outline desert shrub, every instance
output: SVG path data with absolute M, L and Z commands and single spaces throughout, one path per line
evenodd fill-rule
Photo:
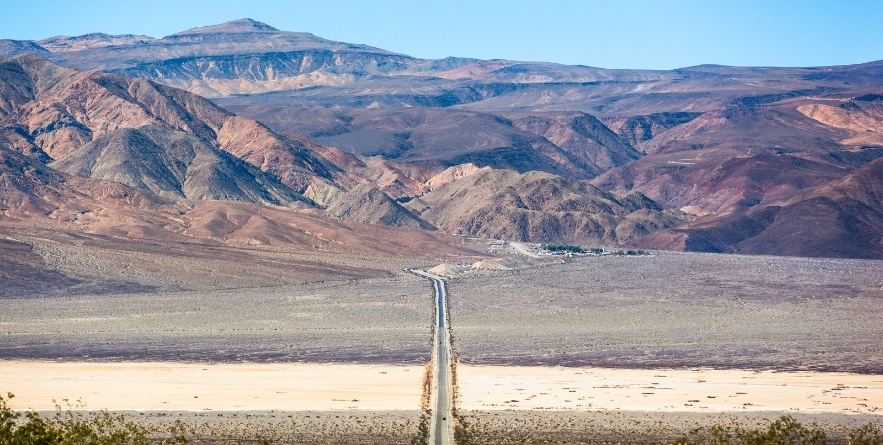
M 748 432 L 745 437 L 745 443 L 755 445 L 809 445 L 824 444 L 826 436 L 825 432 L 813 424 L 808 427 L 803 425 L 792 417 L 787 415 L 779 418 L 771 423 L 767 431 L 763 432 L 756 431 Z
M 684 445 L 811 445 L 820 445 L 825 443 L 826 435 L 824 431 L 817 427 L 814 423 L 809 426 L 805 426 L 792 417 L 785 415 L 772 422 L 766 430 L 746 430 L 737 425 L 733 426 L 716 425 L 694 429 L 688 435 L 677 442 Z
M 682 445 L 724 445 L 737 444 L 738 437 L 741 431 L 736 427 L 729 427 L 721 425 L 713 425 L 715 426 L 697 428 L 689 432 L 687 436 L 675 443 Z
M 187 425 L 180 420 L 176 420 L 173 424 L 169 426 L 168 433 L 169 437 L 163 440 L 163 444 L 188 444 L 192 441 L 192 437 L 196 435 L 192 427 Z
M 851 432 L 847 437 L 847 445 L 883 445 L 883 435 L 878 427 L 872 424 L 868 424 Z
M 8 405 L 7 400 L 13 398 L 14 394 L 8 393 L 6 398 L 0 397 L 0 445 L 116 445 L 120 444 L 143 445 L 148 444 L 148 430 L 120 415 L 113 415 L 106 411 L 78 415 L 70 410 L 63 411 L 57 404 L 55 417 L 45 418 L 32 411 L 25 414 L 23 420 L 20 413 L 14 412 Z
M 456 412 L 453 415 L 455 420 L 454 427 L 454 443 L 458 445 L 473 445 L 477 443 L 470 425 L 464 416 L 459 416 Z
M 8 407 L 6 400 L 0 394 L 0 444 L 8 443 L 7 438 L 13 434 L 16 428 L 16 423 L 17 414 Z M 10 398 L 15 397 L 10 392 L 7 397 Z
M 431 416 L 431 410 L 425 409 L 421 414 L 419 421 L 417 434 L 411 437 L 410 445 L 424 445 L 428 444 Z

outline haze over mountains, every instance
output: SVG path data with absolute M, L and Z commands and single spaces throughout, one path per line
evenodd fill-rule
M 248 19 L 190 30 L 159 39 L 144 36 L 95 34 L 30 41 L 0 40 L 0 85 L 0 152 L 3 162 L 0 218 L 8 225 L 34 224 L 125 237 L 249 240 L 278 245 L 313 244 L 289 233 L 292 218 L 310 218 L 335 226 L 347 219 L 352 230 L 372 232 L 368 227 L 393 226 L 394 238 L 419 237 L 444 245 L 443 233 L 532 241 L 701 251 L 883 259 L 883 62 L 833 68 L 751 68 L 700 66 L 668 71 L 614 70 L 536 62 L 452 58 L 428 61 L 363 45 L 333 42 L 309 34 L 282 31 Z M 233 208 L 262 214 L 261 223 L 237 239 L 249 223 L 219 216 Z M 196 230 L 189 215 L 204 208 L 206 225 Z

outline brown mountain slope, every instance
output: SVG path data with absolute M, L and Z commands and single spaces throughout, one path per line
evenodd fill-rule
M 32 55 L 6 60 L 6 66 L 18 76 L 5 77 L 5 85 L 18 91 L 9 104 L 9 117 L 5 123 L 7 141 L 18 142 L 31 149 L 28 153 L 52 166 L 71 175 L 117 182 L 163 199 L 231 200 L 300 208 L 315 205 L 297 192 L 306 193 L 330 207 L 328 215 L 370 223 L 433 228 L 380 191 L 387 190 L 399 197 L 423 193 L 426 178 L 419 168 L 391 163 L 380 159 L 365 161 L 331 147 L 325 147 L 308 140 L 276 134 L 258 122 L 236 116 L 203 99 L 186 92 L 146 81 L 98 73 L 83 73 L 59 68 Z M 327 155 L 327 159 L 315 152 L 314 148 Z
M 114 182 L 67 176 L 16 152 L 0 147 L 0 232 L 9 230 L 29 233 L 37 228 L 50 229 L 61 238 L 102 236 L 118 238 L 117 243 L 133 242 L 131 249 L 139 250 L 138 243 L 174 243 L 239 246 L 270 246 L 290 252 L 325 253 L 332 256 L 357 254 L 401 256 L 422 256 L 429 252 L 433 255 L 473 255 L 474 251 L 460 247 L 461 239 L 429 231 L 371 225 L 331 218 L 316 210 L 302 211 L 243 202 L 210 200 L 167 201 Z
M 307 214 L 234 201 L 194 201 L 192 208 L 179 207 L 173 212 L 156 212 L 154 222 L 135 209 L 118 206 L 100 210 L 84 224 L 47 222 L 31 217 L 23 224 L 0 222 L 0 280 L 0 298 L 13 295 L 30 297 L 39 294 L 71 296 L 82 294 L 151 292 L 276 286 L 297 283 L 388 276 L 414 264 L 477 259 L 482 257 L 458 238 L 425 231 L 360 224 L 313 214 Z M 139 230 L 146 226 L 152 230 Z
M 305 195 L 324 206 L 326 214 L 335 217 L 364 223 L 435 230 L 433 226 L 402 206 L 397 200 L 407 200 L 415 196 L 420 196 L 429 190 L 427 170 L 421 167 L 391 161 L 379 156 L 366 158 L 292 134 L 291 138 L 300 142 L 338 169 L 332 172 L 339 187 L 315 182 L 305 191 Z
M 0 147 L 0 276 L 0 296 L 46 294 L 59 295 L 223 288 L 385 275 L 400 266 L 402 258 L 430 257 L 445 258 L 477 255 L 458 238 L 428 231 L 367 225 L 330 218 L 313 209 L 308 213 L 244 202 L 207 200 L 180 200 L 172 202 L 111 181 L 68 176 L 14 151 Z
M 658 247 L 702 251 L 799 256 L 883 259 L 883 159 L 877 159 L 832 184 L 804 192 L 780 206 L 759 206 L 727 215 L 699 218 L 687 227 L 661 231 L 651 235 L 643 241 Z
M 16 152 L 0 147 L 0 224 L 9 227 L 42 228 L 68 232 L 91 232 L 140 238 L 154 234 L 163 234 L 163 238 L 181 240 L 176 231 L 168 227 L 181 223 L 177 216 L 189 206 L 185 203 L 174 203 L 151 193 L 144 193 L 120 183 L 86 178 L 68 176 Z
M 362 156 L 378 156 L 438 171 L 451 166 L 468 163 L 500 169 L 513 169 L 521 172 L 540 170 L 575 179 L 591 178 L 610 168 L 640 157 L 639 153 L 592 116 L 584 113 L 557 113 L 530 115 L 513 115 L 511 120 L 500 116 L 458 110 L 431 108 L 371 109 L 324 109 L 278 106 L 238 106 L 239 98 L 217 100 L 233 111 L 265 123 L 277 131 L 304 135 L 324 144 L 335 146 Z
M 284 206 L 312 207 L 311 202 L 282 184 L 271 175 L 267 175 L 248 163 L 210 145 L 203 140 L 185 132 L 172 130 L 155 125 L 146 125 L 136 129 L 120 129 L 100 137 L 78 149 L 64 158 L 49 165 L 72 175 L 113 181 L 170 199 L 205 199 L 242 201 Z
M 668 208 L 679 208 L 692 207 L 691 212 L 699 214 L 712 213 L 728 213 L 760 204 L 782 203 L 804 190 L 820 186 L 842 178 L 849 170 L 832 164 L 789 155 L 779 155 L 763 153 L 749 156 L 739 156 L 731 150 L 697 150 L 647 156 L 622 168 L 612 170 L 591 182 L 604 190 L 624 188 L 638 190 Z
M 410 227 L 431 230 L 436 228 L 426 222 L 381 191 L 366 184 L 360 184 L 346 192 L 332 203 L 325 211 L 328 215 L 352 221 L 390 226 Z
M 69 216 L 89 210 L 89 206 L 85 206 L 78 201 L 88 198 L 69 187 L 66 183 L 67 178 L 42 164 L 21 154 L 0 146 L 0 217 L 4 221 L 16 221 L 28 218 L 33 215 L 42 216 L 50 215 L 60 209 L 66 209 Z
M 755 205 L 783 203 L 800 192 L 837 181 L 856 168 L 883 155 L 883 151 L 873 145 L 878 138 L 875 125 L 881 117 L 878 95 L 862 95 L 859 100 L 838 93 L 822 96 L 788 94 L 763 97 L 746 97 L 731 103 L 726 109 L 708 112 L 688 122 L 669 128 L 638 145 L 650 155 L 625 166 L 613 169 L 591 182 L 603 189 L 634 188 L 669 208 L 695 207 L 691 210 L 700 214 L 738 212 Z
M 883 62 L 837 67 L 795 68 L 746 68 L 705 65 L 669 71 L 616 70 L 511 61 L 423 60 L 370 47 L 328 41 L 308 34 L 283 32 L 249 19 L 185 31 L 162 39 L 98 34 L 54 38 L 39 42 L 0 41 L 0 51 L 20 51 L 29 47 L 67 65 L 127 72 L 214 95 L 266 92 L 218 99 L 262 120 L 263 124 L 233 115 L 194 95 L 152 82 L 94 73 L 74 73 L 31 56 L 0 61 L 0 144 L 36 160 L 77 171 L 97 171 L 95 178 L 121 178 L 143 195 L 160 193 L 179 200 L 192 196 L 246 199 L 266 204 L 284 202 L 273 182 L 239 170 L 251 185 L 239 184 L 218 156 L 203 166 L 214 174 L 197 176 L 204 187 L 188 188 L 183 175 L 202 170 L 178 165 L 183 158 L 157 137 L 151 137 L 150 162 L 134 148 L 121 157 L 73 154 L 82 147 L 99 144 L 133 129 L 169 128 L 165 141 L 199 139 L 253 165 L 292 190 L 360 221 L 414 221 L 382 216 L 406 199 L 431 222 L 429 203 L 446 210 L 458 198 L 430 199 L 445 187 L 430 183 L 434 174 L 464 164 L 529 173 L 538 170 L 572 179 L 588 180 L 605 190 L 633 189 L 672 210 L 683 208 L 698 216 L 683 232 L 656 229 L 673 225 L 671 220 L 652 221 L 659 209 L 642 208 L 615 214 L 604 230 L 609 242 L 640 242 L 638 232 L 663 237 L 675 248 L 762 252 L 779 237 L 791 236 L 787 252 L 814 251 L 816 240 L 841 239 L 839 256 L 854 252 L 878 230 L 865 201 L 848 196 L 814 195 L 882 155 L 880 86 L 883 82 Z M 556 208 L 532 207 L 523 201 L 529 194 L 543 191 L 503 181 L 489 181 L 492 195 L 461 190 L 478 209 L 491 197 L 502 203 L 493 210 L 510 220 L 483 215 L 477 220 L 494 221 L 492 232 L 544 236 L 577 231 L 553 218 L 533 222 L 533 212 L 560 212 Z M 815 224 L 789 226 L 801 215 L 817 215 Z M 325 147 L 302 138 L 298 134 L 318 138 Z M 842 234 L 854 232 L 854 244 Z
M 361 157 L 336 147 L 321 144 L 303 136 L 287 134 L 287 136 L 303 144 L 306 148 L 322 157 L 337 169 L 332 171 L 335 182 L 345 188 L 349 188 L 359 183 L 369 183 L 392 198 L 397 199 L 416 196 L 424 193 L 428 188 L 425 183 L 430 176 L 430 171 L 419 166 L 391 161 L 381 156 L 367 157 Z M 311 198 L 318 202 L 325 203 L 331 201 L 318 199 L 308 194 Z
M 720 148 L 742 150 L 746 155 L 749 149 L 767 149 L 785 153 L 815 151 L 826 151 L 838 148 L 838 142 L 846 135 L 843 131 L 820 123 L 803 115 L 797 110 L 803 104 L 812 101 L 800 98 L 784 100 L 770 104 L 748 105 L 737 103 L 731 104 L 725 108 L 704 113 L 700 116 L 684 124 L 675 126 L 639 144 L 638 148 L 648 154 L 703 149 Z
M 774 222 L 760 234 L 739 244 L 738 249 L 746 253 L 767 253 L 779 250 L 782 254 L 797 256 L 815 256 L 883 259 L 883 158 L 871 162 L 840 180 L 795 198 L 781 209 Z
M 883 146 L 883 94 L 868 94 L 846 100 L 836 102 L 804 104 L 797 107 L 799 112 L 826 125 L 848 131 L 850 136 L 838 142 L 847 146 Z
M 681 222 L 682 215 L 664 212 L 654 203 L 631 196 L 623 196 L 623 203 L 613 195 L 599 190 L 593 186 L 541 172 L 516 173 L 512 171 L 490 170 L 470 175 L 447 183 L 419 198 L 409 202 L 408 206 L 420 212 L 420 216 L 445 231 L 492 238 L 512 239 L 521 241 L 587 243 L 616 245 L 664 227 L 672 227 Z
M 605 118 L 603 121 L 610 129 L 618 134 L 633 147 L 638 147 L 641 143 L 652 139 L 661 133 L 667 130 L 691 121 L 703 113 L 689 112 L 685 112 L 668 112 L 639 116 L 628 117 L 616 116 Z
M 81 73 L 61 68 L 34 56 L 23 56 L 0 61 L 3 88 L 12 92 L 6 96 L 7 115 L 0 133 L 0 142 L 36 158 L 60 161 L 85 144 L 121 129 L 134 129 L 152 124 L 155 134 L 161 128 L 174 132 L 182 132 L 201 140 L 203 144 L 223 149 L 280 178 L 285 184 L 299 192 L 316 180 L 330 180 L 331 176 L 323 161 L 295 141 L 276 134 L 258 123 L 237 117 L 198 96 L 141 79 L 133 79 L 98 73 Z M 169 141 L 181 139 L 169 136 Z
M 513 117 L 513 126 L 543 137 L 570 155 L 570 160 L 594 177 L 612 168 L 640 158 L 641 154 L 597 119 L 586 113 L 547 113 L 547 114 Z
M 271 246 L 287 251 L 310 253 L 318 257 L 350 255 L 385 255 L 405 257 L 420 257 L 431 251 L 430 256 L 475 255 L 473 251 L 459 246 L 460 241 L 453 237 L 435 232 L 402 227 L 372 225 L 329 217 L 317 212 L 295 212 L 285 209 L 270 208 L 254 204 L 225 201 L 200 201 L 194 203 L 194 207 L 183 215 L 187 222 L 182 234 L 199 239 L 211 239 L 235 246 Z
M 332 168 L 322 159 L 298 141 L 275 133 L 256 121 L 235 116 L 226 119 L 217 132 L 217 139 L 222 149 L 279 178 L 282 182 L 301 194 L 311 185 L 316 183 L 333 184 L 335 177 Z

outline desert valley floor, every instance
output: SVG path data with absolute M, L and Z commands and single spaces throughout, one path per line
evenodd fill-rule
M 532 443 L 544 440 L 586 443 L 624 436 L 639 440 L 672 440 L 697 425 L 726 419 L 751 424 L 787 414 L 840 431 L 869 422 L 880 423 L 883 407 L 883 262 L 659 252 L 651 256 L 577 258 L 538 263 L 514 269 L 444 266 L 451 276 L 448 283 L 453 342 L 457 358 L 458 410 L 477 443 Z M 420 421 L 423 376 L 431 348 L 432 300 L 429 282 L 403 272 L 387 277 L 296 284 L 274 287 L 155 293 L 6 297 L 0 315 L 0 389 L 17 395 L 10 402 L 15 409 L 52 410 L 54 399 L 81 400 L 87 408 L 129 412 L 147 422 L 186 421 L 197 432 L 234 438 L 253 430 L 279 441 L 335 443 L 409 443 Z

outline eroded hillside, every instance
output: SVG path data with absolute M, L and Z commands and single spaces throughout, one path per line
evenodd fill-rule
M 0 52 L 9 55 L 33 53 L 67 67 L 102 70 L 135 78 L 69 70 L 30 55 L 4 62 L 0 88 L 3 145 L 69 175 L 116 182 L 142 192 L 146 198 L 232 200 L 303 209 L 355 221 L 544 242 L 589 242 L 691 250 L 822 256 L 883 257 L 874 205 L 831 195 L 847 182 L 860 189 L 851 195 L 871 196 L 882 179 L 860 172 L 883 154 L 880 134 L 883 63 L 813 68 L 759 68 L 706 65 L 667 71 L 615 70 L 539 62 L 453 58 L 429 61 L 362 45 L 329 41 L 310 34 L 283 31 L 248 18 L 162 37 L 96 34 L 32 41 L 1 41 Z M 536 204 L 536 194 L 553 193 L 545 202 L 572 203 L 572 192 L 611 203 L 624 196 L 639 196 L 648 206 L 624 211 L 615 205 L 589 211 Z M 488 170 L 482 185 L 450 179 L 451 171 Z M 527 185 L 539 170 L 562 185 L 552 191 Z M 168 86 L 175 86 L 212 97 L 213 103 Z M 809 230 L 808 217 L 825 230 Z

